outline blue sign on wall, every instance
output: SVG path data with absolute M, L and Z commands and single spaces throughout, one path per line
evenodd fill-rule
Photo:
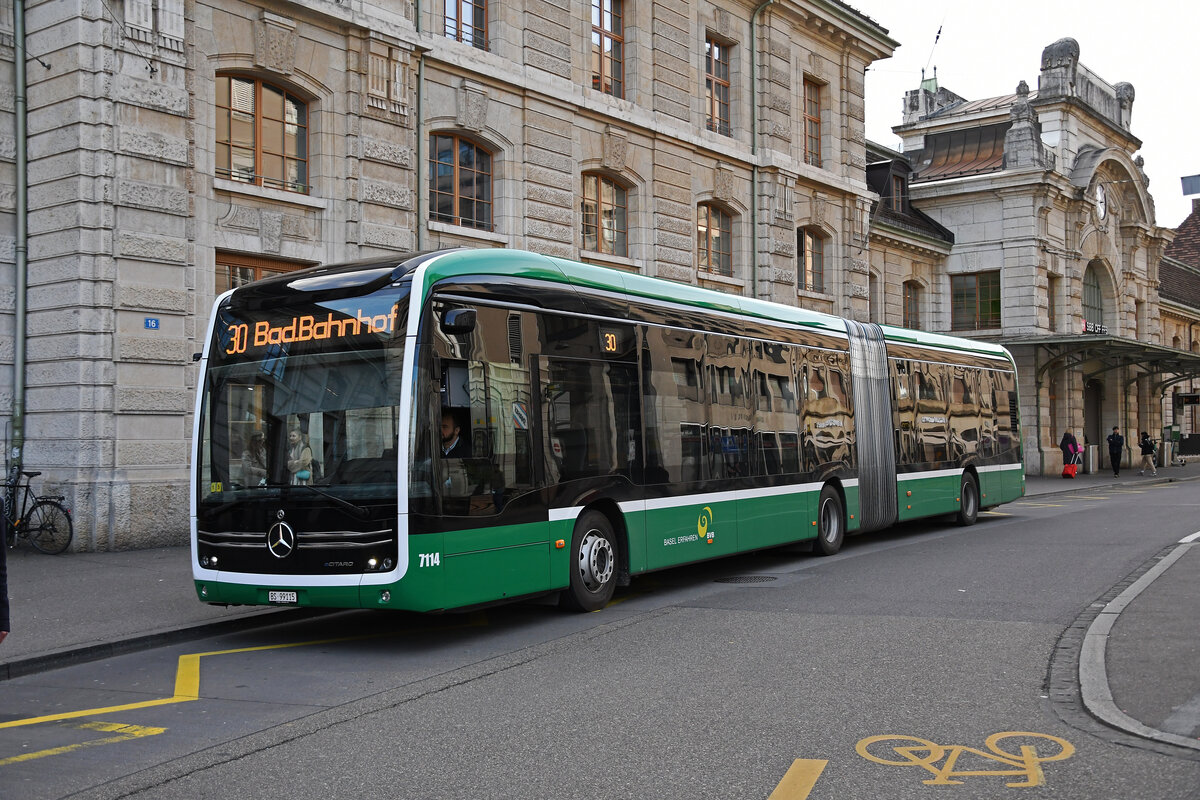
M 160 328 L 160 322 L 159 318 L 146 317 L 148 318 L 144 318 L 144 329 L 157 330 Z

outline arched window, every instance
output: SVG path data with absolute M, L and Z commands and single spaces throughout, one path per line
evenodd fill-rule
M 583 177 L 582 228 L 584 250 L 624 257 L 628 255 L 627 190 L 611 179 L 597 173 L 585 173 Z
M 283 89 L 257 79 L 228 75 L 217 75 L 216 83 L 216 175 L 249 184 L 304 193 L 308 193 L 307 103 Z
M 826 239 L 816 229 L 802 228 L 797 230 L 797 247 L 800 257 L 798 268 L 798 282 L 801 289 L 814 292 L 824 292 L 824 268 L 826 244 Z
M 732 276 L 732 217 L 715 204 L 703 203 L 698 206 L 697 217 L 698 263 L 700 270 L 724 276 Z
M 1103 298 L 1098 270 L 1095 264 L 1089 264 L 1085 271 L 1083 278 L 1083 285 L 1082 308 L 1084 321 L 1100 325 L 1104 324 Z
M 430 136 L 430 220 L 485 230 L 492 230 L 493 223 L 492 204 L 492 155 L 488 150 L 468 139 L 454 134 L 435 133 Z
M 921 285 L 915 281 L 905 281 L 903 285 L 903 305 L 902 326 L 911 329 L 920 329 L 921 324 L 920 315 Z

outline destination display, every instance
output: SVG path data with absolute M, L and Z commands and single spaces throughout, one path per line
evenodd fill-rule
M 375 296 L 359 297 L 349 301 L 331 301 L 296 306 L 249 310 L 225 307 L 221 310 L 215 325 L 213 353 L 223 360 L 280 355 L 282 350 L 306 344 L 305 351 L 340 350 L 342 345 L 357 349 L 372 340 L 388 340 L 405 335 L 407 297 L 392 290 Z

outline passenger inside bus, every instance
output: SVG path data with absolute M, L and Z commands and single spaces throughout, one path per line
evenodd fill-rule
M 450 409 L 443 409 L 441 423 L 441 443 L 443 458 L 467 458 L 471 456 L 471 447 L 468 438 L 461 435 L 461 426 L 455 414 Z

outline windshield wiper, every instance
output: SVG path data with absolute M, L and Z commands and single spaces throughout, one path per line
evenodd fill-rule
M 360 519 L 367 519 L 370 515 L 369 510 L 328 492 L 314 485 L 308 484 L 266 484 L 266 488 L 289 489 L 304 489 L 309 490 L 331 501 L 339 507 L 350 512 Z
M 288 490 L 295 489 L 306 489 L 314 492 L 321 496 L 330 500 L 339 507 L 351 513 L 359 519 L 367 519 L 370 515 L 369 510 L 312 485 L 300 484 L 261 483 L 249 488 L 278 489 Z M 254 497 L 244 497 L 221 504 L 212 509 L 205 509 L 205 513 L 215 515 L 242 503 L 255 499 Z

